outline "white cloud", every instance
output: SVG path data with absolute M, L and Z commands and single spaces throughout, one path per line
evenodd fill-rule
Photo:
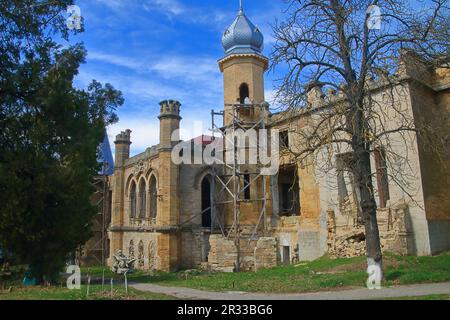
M 96 51 L 89 51 L 88 53 L 88 57 L 86 57 L 90 60 L 94 60 L 109 63 L 115 65 L 132 69 L 137 70 L 141 69 L 142 67 L 143 66 L 134 59 L 127 57 L 114 55 L 100 52 Z
M 265 89 L 265 100 L 271 104 L 273 104 L 275 101 L 276 90 L 274 89 Z
M 227 19 L 231 19 L 231 16 L 223 13 L 222 11 L 212 8 L 205 7 L 185 6 L 178 0 L 148 0 L 143 5 L 144 9 L 149 12 L 161 12 L 167 16 L 171 20 L 175 16 L 178 18 L 191 23 L 209 25 L 211 28 L 218 29 L 226 28 L 220 24 L 225 23 Z
M 161 50 L 157 42 L 150 54 L 143 53 L 129 54 L 124 51 L 108 50 L 106 44 L 100 44 L 89 50 L 87 59 L 88 63 L 82 67 L 76 81 L 84 87 L 93 79 L 110 83 L 123 92 L 125 99 L 125 106 L 118 110 L 120 122 L 108 130 L 112 146 L 116 134 L 128 128 L 132 130 L 132 154 L 136 154 L 157 143 L 159 139 L 158 102 L 164 99 L 178 99 L 182 104 L 182 128 L 187 129 L 192 127 L 191 123 L 200 119 L 205 123 L 203 133 L 207 133 L 207 129 L 210 125 L 210 109 L 223 109 L 222 77 L 217 65 L 217 57 L 180 54 L 172 52 L 159 54 L 154 50 Z M 175 18 L 185 24 L 195 24 L 201 28 L 208 28 L 208 32 L 217 32 L 218 40 L 225 27 L 233 21 L 237 11 L 226 12 L 212 1 L 206 1 L 201 6 L 188 5 L 181 0 L 94 0 L 114 11 L 106 18 L 96 15 L 99 19 L 105 19 L 103 29 L 96 31 L 107 33 L 109 37 L 116 32 L 114 25 L 118 28 L 127 23 L 126 27 L 130 29 L 129 34 L 135 33 L 139 35 L 137 45 L 133 47 L 133 41 L 127 43 L 127 51 L 133 48 L 142 48 L 142 32 L 158 32 L 160 36 L 169 36 L 173 31 L 173 24 L 169 23 L 162 17 L 157 15 L 164 15 L 170 19 Z M 276 7 L 270 10 L 249 12 L 248 17 L 260 27 L 265 37 L 265 44 L 269 47 L 273 40 L 270 35 L 269 22 L 278 14 Z M 273 90 L 266 90 L 266 99 L 272 104 Z M 195 135 L 184 135 L 186 139 Z M 102 38 L 97 36 L 96 40 Z
M 161 58 L 153 57 L 149 57 L 144 60 L 136 59 L 123 56 L 107 54 L 101 52 L 91 51 L 88 55 L 88 61 L 91 60 L 99 61 L 113 65 L 127 68 L 136 72 L 139 76 L 125 82 L 117 79 L 117 76 L 112 76 L 115 81 L 121 83 L 130 92 L 134 94 L 142 94 L 145 96 L 155 96 L 159 95 L 163 92 L 179 98 L 186 97 L 186 94 L 180 94 L 183 84 L 189 87 L 190 94 L 197 93 L 197 100 L 203 97 L 215 97 L 222 93 L 221 77 L 216 60 L 210 57 L 193 57 L 177 55 L 165 55 Z M 173 81 L 173 85 L 163 85 L 162 81 L 158 82 L 147 80 L 159 77 L 167 81 Z M 153 72 L 157 73 L 158 77 L 153 74 Z
M 88 70 L 84 70 L 75 78 L 81 87 L 86 87 L 94 78 L 102 83 L 110 83 L 117 89 L 122 91 L 125 95 L 130 94 L 143 99 L 162 99 L 167 96 L 177 98 L 179 91 L 175 86 L 168 86 L 156 81 L 143 77 L 128 75 L 109 74 L 101 72 L 96 72 Z
M 178 56 L 169 56 L 149 65 L 149 69 L 159 72 L 164 78 L 184 77 L 190 80 L 208 80 L 217 75 L 219 75 L 216 60 L 211 58 L 194 58 Z
M 169 13 L 175 15 L 179 15 L 185 12 L 186 10 L 184 6 L 179 2 L 175 0 L 150 0 L 145 3 L 144 4 L 144 9 L 148 11 L 158 10 L 161 11 Z
M 216 59 L 209 57 L 193 57 L 177 55 L 161 55 L 163 58 L 152 57 L 148 57 L 144 60 L 139 58 L 133 58 L 105 53 L 96 51 L 90 51 L 88 54 L 88 60 L 92 60 L 99 61 L 122 67 L 128 68 L 139 73 L 151 71 L 157 72 L 164 78 L 168 79 L 176 77 L 178 81 L 182 77 L 192 80 L 203 80 L 210 79 L 215 73 L 215 76 L 219 75 Z
M 107 82 L 123 92 L 125 99 L 125 105 L 118 110 L 119 122 L 111 127 L 108 131 L 112 149 L 114 149 L 113 143 L 115 135 L 129 128 L 133 131 L 132 136 L 133 143 L 131 153 L 134 155 L 144 151 L 148 147 L 157 144 L 159 140 L 159 121 L 157 117 L 159 113 L 159 101 L 166 99 L 176 99 L 182 103 L 182 139 L 189 139 L 202 134 L 208 134 L 208 130 L 211 125 L 210 112 L 211 108 L 220 109 L 222 100 L 221 82 L 204 84 L 206 86 L 217 87 L 216 90 L 206 90 L 201 86 L 194 86 L 190 80 L 185 84 L 174 81 L 172 85 L 163 84 L 162 81 L 152 80 L 152 78 L 140 75 L 101 72 L 84 68 L 76 79 L 77 87 L 86 87 L 93 78 L 103 83 Z M 199 121 L 203 121 L 203 128 L 200 133 L 195 129 L 194 124 Z
M 277 112 L 280 111 L 281 106 L 276 99 L 276 95 L 277 91 L 275 88 L 267 89 L 266 87 L 265 92 L 265 100 L 270 104 L 270 108 L 273 112 Z

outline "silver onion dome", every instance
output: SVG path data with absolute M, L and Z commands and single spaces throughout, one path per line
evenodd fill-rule
M 241 6 L 238 15 L 232 24 L 225 31 L 222 38 L 222 44 L 226 55 L 248 53 L 261 53 L 263 49 L 264 37 L 260 31 L 246 16 Z

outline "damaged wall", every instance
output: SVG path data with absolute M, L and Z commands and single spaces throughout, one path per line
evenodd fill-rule
M 405 204 L 400 204 L 395 206 L 378 210 L 377 215 L 382 250 L 392 252 L 401 255 L 409 255 L 415 251 L 409 212 L 409 207 Z M 328 227 L 328 251 L 331 256 L 336 257 L 346 257 L 346 258 L 365 255 L 366 251 L 365 244 L 364 225 L 354 225 L 352 221 L 346 225 L 337 225 L 335 212 L 332 210 L 328 210 L 328 219 L 327 223 Z

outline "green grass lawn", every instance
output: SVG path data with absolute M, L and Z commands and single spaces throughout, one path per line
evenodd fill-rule
M 187 274 L 183 271 L 176 273 L 161 273 L 151 276 L 143 272 L 137 272 L 129 276 L 129 281 L 142 282 L 148 282 L 161 285 L 186 287 L 214 291 L 232 291 L 286 293 L 331 290 L 346 287 L 364 287 L 367 278 L 365 257 L 361 257 L 346 259 L 331 259 L 325 256 L 315 261 L 293 265 L 276 267 L 255 272 L 229 273 L 217 273 L 199 272 L 192 274 Z M 387 253 L 384 257 L 385 273 L 384 286 L 418 283 L 450 281 L 450 251 L 439 256 L 429 257 L 403 257 Z M 92 268 L 88 272 L 101 276 L 102 268 Z M 108 271 L 107 276 L 111 276 Z
M 320 291 L 364 286 L 367 278 L 365 257 L 361 257 L 346 259 L 332 259 L 325 256 L 315 261 L 286 266 L 282 266 L 253 272 L 231 273 L 214 273 L 202 271 L 197 271 L 170 273 L 158 272 L 152 275 L 145 271 L 137 271 L 127 276 L 129 282 L 144 282 L 167 286 L 179 286 L 214 291 L 234 291 L 257 292 L 286 293 Z M 90 287 L 90 296 L 86 296 L 85 278 L 81 290 L 69 290 L 62 286 L 56 287 L 36 287 L 22 288 L 19 281 L 6 287 L 12 286 L 12 291 L 0 290 L 0 299 L 69 299 L 73 300 L 88 299 L 144 299 L 157 300 L 173 298 L 168 296 L 138 291 L 129 287 L 129 293 L 125 294 L 123 283 L 123 276 L 115 275 L 106 267 L 81 268 L 83 277 L 89 275 L 93 278 L 93 283 Z M 393 255 L 388 253 L 384 255 L 385 275 L 384 286 L 399 285 L 418 283 L 450 281 L 450 251 L 434 257 L 405 257 Z M 450 295 L 431 295 L 433 296 L 404 298 L 402 299 L 439 299 L 448 300 Z M 111 297 L 109 284 L 111 278 L 115 279 L 113 297 Z M 104 292 L 98 282 L 103 276 L 104 271 L 105 283 Z
M 103 287 L 100 282 L 93 279 L 89 288 L 89 295 L 87 291 L 86 278 L 87 273 L 85 268 L 81 271 L 83 276 L 81 290 L 71 290 L 67 289 L 65 279 L 61 278 L 59 285 L 47 286 L 33 286 L 23 287 L 22 280 L 27 266 L 16 266 L 11 268 L 12 274 L 8 277 L 0 277 L 0 300 L 159 300 L 176 299 L 173 297 L 147 292 L 142 292 L 128 286 L 128 292 L 126 292 L 122 276 L 114 275 L 113 289 L 111 294 L 110 278 L 106 278 Z M 107 268 L 98 267 L 93 270 L 99 273 L 101 278 L 103 268 L 107 272 Z M 113 273 L 109 272 L 107 274 L 113 277 Z M 91 272 L 92 278 L 97 275 Z M 136 275 L 143 275 L 138 273 Z
M 42 287 L 38 286 L 30 287 L 13 286 L 11 292 L 7 290 L 0 291 L 0 300 L 161 300 L 174 299 L 173 297 L 152 293 L 139 291 L 132 288 L 128 288 L 128 294 L 126 293 L 123 285 L 117 285 L 113 287 L 113 292 L 112 296 L 109 286 L 106 286 L 102 292 L 102 285 L 91 285 L 89 289 L 89 295 L 87 295 L 87 289 L 86 285 L 82 285 L 80 290 L 70 290 L 64 287 Z

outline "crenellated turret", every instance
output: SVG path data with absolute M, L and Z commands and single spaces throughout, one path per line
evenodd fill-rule
M 180 221 L 179 180 L 180 166 L 174 163 L 171 158 L 173 146 L 180 142 L 179 134 L 180 122 L 180 111 L 181 103 L 174 100 L 165 100 L 160 102 L 160 116 L 159 114 L 160 126 L 159 163 L 159 207 L 160 213 L 157 218 L 157 224 L 170 229 L 176 227 Z M 165 233 L 159 235 L 158 244 L 160 255 L 160 265 L 163 270 L 168 271 L 175 271 L 179 266 L 180 246 L 179 248 L 180 240 L 177 233 Z
M 126 131 L 122 131 L 121 133 L 116 136 L 115 145 L 115 161 L 116 167 L 120 167 L 124 165 L 125 161 L 129 158 L 130 153 L 131 137 L 131 130 L 127 129 Z
M 181 103 L 177 101 L 173 100 L 165 100 L 160 102 L 160 116 L 158 117 L 160 121 L 160 149 L 170 149 L 179 142 L 179 134 L 178 130 L 180 127 L 180 122 L 182 118 L 180 116 L 180 111 Z M 175 131 L 175 135 L 173 138 L 172 136 Z

